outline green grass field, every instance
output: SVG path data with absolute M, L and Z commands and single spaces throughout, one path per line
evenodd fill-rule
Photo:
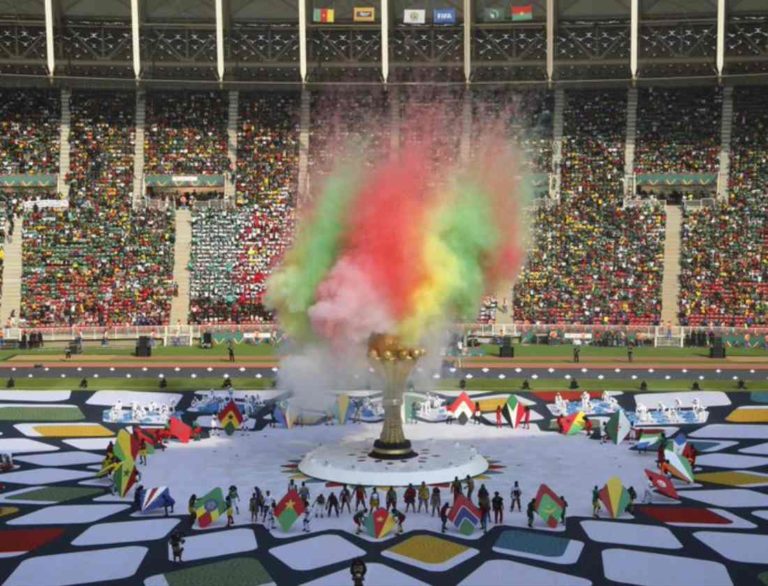
M 96 379 L 88 378 L 88 390 L 122 390 L 155 391 L 160 389 L 158 378 L 131 378 L 106 377 Z M 181 392 L 222 388 L 222 377 L 200 377 L 193 379 L 188 376 L 175 376 L 168 375 L 166 391 Z M 16 379 L 16 389 L 25 390 L 77 390 L 79 378 L 69 377 L 65 379 L 55 378 L 34 377 Z M 618 390 L 640 392 L 641 376 L 637 380 L 584 378 L 576 377 L 581 390 Z M 467 389 L 506 392 L 520 392 L 525 377 L 508 377 L 503 380 L 496 378 L 474 378 L 467 381 Z M 647 380 L 648 388 L 646 392 L 659 391 L 689 390 L 694 378 L 680 375 L 670 380 Z M 561 377 L 528 379 L 530 390 L 569 390 L 570 381 Z M 264 378 L 258 379 L 251 377 L 233 377 L 232 382 L 234 387 L 243 390 L 267 389 L 272 387 L 272 380 Z M 737 392 L 735 380 L 707 380 L 699 381 L 702 390 L 716 390 Z M 433 389 L 446 390 L 459 389 L 459 378 L 435 380 Z M 746 378 L 747 391 L 768 391 L 768 381 Z
M 218 345 L 211 349 L 203 349 L 198 346 L 180 347 L 155 347 L 152 354 L 153 358 L 173 358 L 198 359 L 213 362 L 227 359 L 227 349 L 225 345 Z M 708 348 L 656 348 L 649 346 L 641 346 L 634 349 L 634 361 L 663 360 L 679 360 L 708 358 Z M 516 344 L 514 348 L 515 352 L 515 360 L 571 360 L 573 347 L 569 345 L 526 345 Z M 279 357 L 279 351 L 277 347 L 265 344 L 254 345 L 248 344 L 240 344 L 235 346 L 236 359 L 270 359 Z M 580 354 L 581 361 L 619 359 L 627 359 L 626 347 L 602 347 L 582 346 Z M 64 356 L 63 349 L 47 347 L 42 349 L 28 350 L 0 350 L 0 361 L 16 357 L 33 358 L 39 356 L 41 360 Z M 114 356 L 128 359 L 132 357 L 133 348 L 114 346 L 103 348 L 96 342 L 85 342 L 83 357 Z M 749 357 L 768 360 L 768 351 L 756 348 L 749 349 L 729 348 L 727 352 L 729 357 Z M 484 345 L 479 348 L 480 356 L 468 357 L 463 360 L 470 362 L 475 359 L 483 360 L 488 357 L 498 357 L 498 345 Z
M 675 348 L 644 346 L 634 348 L 634 360 L 657 359 L 676 359 L 683 360 L 692 358 L 697 359 L 709 357 L 709 350 L 705 348 Z M 573 355 L 573 345 L 526 345 L 514 344 L 515 358 L 530 359 L 549 359 L 553 358 L 571 360 Z M 580 361 L 588 361 L 592 359 L 602 359 L 615 358 L 626 359 L 627 351 L 625 347 L 610 347 L 582 346 L 580 352 Z M 764 357 L 768 359 L 768 351 L 757 348 L 744 349 L 740 348 L 730 348 L 726 351 L 728 356 Z M 483 345 L 481 348 L 485 356 L 498 356 L 498 345 Z
M 155 347 L 152 351 L 152 357 L 184 357 L 205 359 L 210 361 L 226 359 L 228 355 L 226 346 L 218 345 L 211 349 L 203 349 L 198 346 L 178 347 Z M 0 350 L 0 360 L 6 360 L 16 356 L 33 357 L 38 356 L 42 359 L 53 357 L 64 357 L 64 348 L 46 347 L 32 350 Z M 82 356 L 118 356 L 128 358 L 133 357 L 133 348 L 120 346 L 101 347 L 97 342 L 84 343 L 84 352 Z M 235 353 L 237 357 L 257 358 L 262 357 L 268 358 L 276 356 L 277 350 L 274 346 L 263 344 L 256 345 L 246 344 L 240 344 L 235 347 Z M 77 355 L 72 358 L 77 360 Z

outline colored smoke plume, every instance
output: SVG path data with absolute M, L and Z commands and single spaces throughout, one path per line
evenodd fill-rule
M 435 160 L 447 130 L 434 119 L 407 128 L 409 139 L 398 151 L 370 165 L 356 165 L 348 159 L 334 169 L 309 210 L 303 210 L 294 245 L 268 283 L 267 302 L 296 346 L 320 345 L 338 349 L 363 345 L 371 333 L 384 332 L 398 335 L 408 344 L 423 344 L 455 320 L 474 320 L 483 296 L 512 283 L 523 262 L 525 184 L 516 148 L 497 133 L 485 129 L 473 138 L 478 147 L 467 161 Z

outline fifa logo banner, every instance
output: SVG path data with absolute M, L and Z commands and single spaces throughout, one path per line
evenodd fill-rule
M 442 8 L 440 9 L 434 9 L 433 14 L 433 23 L 437 25 L 452 25 L 456 24 L 456 10 L 453 8 Z
M 403 22 L 406 24 L 426 24 L 426 9 L 405 9 L 404 12 Z
M 353 7 L 353 22 L 375 22 L 375 7 Z

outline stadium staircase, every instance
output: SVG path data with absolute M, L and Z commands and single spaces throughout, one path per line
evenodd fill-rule
M 310 198 L 311 188 L 309 177 L 309 159 L 310 133 L 310 92 L 305 88 L 301 93 L 300 116 L 299 147 L 298 176 L 298 189 L 297 208 L 301 208 L 304 203 Z
M 563 89 L 556 89 L 555 96 L 553 121 L 552 168 L 552 179 L 550 182 L 549 195 L 550 199 L 559 200 L 560 198 L 562 152 L 564 121 L 565 98 L 565 93 Z
M 70 163 L 70 143 L 69 143 L 71 119 L 70 101 L 71 93 L 69 89 L 62 89 L 60 94 L 61 106 L 60 140 L 59 161 L 59 171 L 57 179 L 57 192 L 67 198 L 69 193 L 69 183 L 67 179 Z
M 137 91 L 136 96 L 135 129 L 134 162 L 133 195 L 133 205 L 135 208 L 140 207 L 143 201 L 144 151 L 145 130 L 146 112 L 146 100 L 144 91 Z
M 191 256 L 192 230 L 191 223 L 191 213 L 189 209 L 176 209 L 175 216 L 175 234 L 173 278 L 178 286 L 178 295 L 172 298 L 170 323 L 175 326 L 178 322 L 184 325 L 188 324 L 190 301 L 190 278 L 189 267 Z
M 228 121 L 227 130 L 227 135 L 228 157 L 230 165 L 230 170 L 235 170 L 237 161 L 237 150 L 238 142 L 237 133 L 239 122 L 239 93 L 236 91 L 229 91 Z M 236 187 L 234 179 L 234 173 L 230 172 L 226 174 L 224 196 L 227 203 L 234 204 L 236 199 Z
M 638 100 L 638 92 L 636 88 L 629 88 L 627 99 L 627 117 L 625 143 L 625 167 L 624 169 L 625 179 L 633 178 L 634 173 L 634 163 L 636 143 L 637 116 Z M 630 181 L 625 181 L 625 186 L 629 186 L 634 182 Z
M 680 273 L 680 256 L 681 240 L 682 210 L 680 206 L 666 205 L 666 215 L 664 249 L 664 265 L 662 285 L 662 303 L 661 318 L 663 326 L 669 324 L 678 325 L 678 299 L 680 287 L 679 277 Z
M 721 149 L 719 155 L 719 168 L 717 180 L 717 198 L 723 200 L 728 197 L 728 184 L 730 161 L 730 152 L 732 132 L 733 114 L 733 86 L 726 86 L 723 91 L 722 113 L 721 124 Z
M 20 314 L 22 263 L 22 230 L 23 216 L 16 216 L 14 220 L 15 224 L 15 230 L 12 242 L 4 243 L 4 253 L 2 289 L 2 298 L 0 302 L 0 315 L 4 325 L 13 310 L 17 319 Z

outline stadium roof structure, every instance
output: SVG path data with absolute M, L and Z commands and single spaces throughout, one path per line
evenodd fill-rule
M 426 0 L 415 3 L 408 0 L 23 0 L 0 0 L 0 77 L 6 83 L 42 80 L 75 84 L 79 81 L 108 84 L 245 86 L 284 83 L 519 83 L 618 82 L 681 79 L 757 80 L 768 73 L 768 6 L 764 0 Z

